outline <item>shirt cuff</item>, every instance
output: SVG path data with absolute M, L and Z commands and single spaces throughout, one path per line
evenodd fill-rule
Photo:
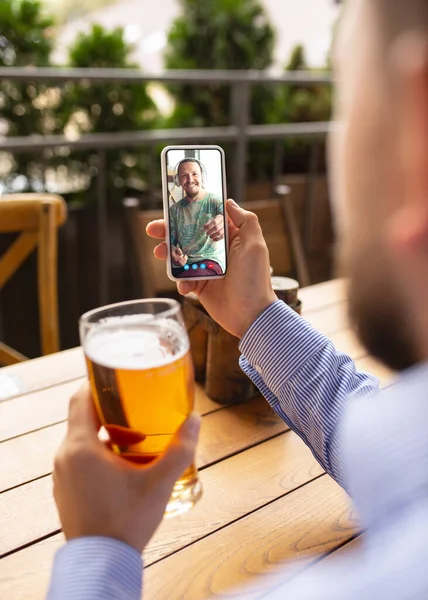
M 263 379 L 267 385 L 276 394 L 283 384 L 295 375 L 296 371 L 300 368 L 327 344 L 329 340 L 314 328 L 303 318 L 282 301 L 278 300 L 269 306 L 256 320 L 246 332 L 240 343 L 239 348 L 243 356 L 251 366 Z
M 71 540 L 56 553 L 50 587 L 47 600 L 58 600 L 66 598 L 81 600 L 140 600 L 142 591 L 142 574 L 143 564 L 141 556 L 136 549 L 118 540 L 105 537 L 84 537 Z

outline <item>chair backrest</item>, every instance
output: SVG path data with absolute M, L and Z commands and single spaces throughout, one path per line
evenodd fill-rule
M 143 297 L 154 297 L 158 294 L 166 293 L 169 294 L 176 291 L 176 284 L 167 277 L 165 262 L 155 258 L 153 254 L 153 250 L 160 241 L 148 237 L 146 233 L 146 228 L 149 222 L 163 218 L 163 210 L 140 210 L 138 200 L 130 198 L 125 200 L 124 205 L 126 210 L 128 223 L 132 240 L 132 244 L 137 265 L 140 286 Z
M 270 263 L 276 276 L 282 276 L 289 275 L 293 272 L 295 265 L 293 260 L 289 237 L 284 216 L 283 208 L 280 200 L 276 199 L 269 200 L 249 201 L 242 205 L 242 207 L 256 214 L 258 217 L 269 252 L 270 258 Z
M 66 202 L 59 196 L 52 194 L 13 194 L 0 197 L 0 233 L 16 233 L 20 234 L 0 258 L 0 290 L 4 286 L 34 249 L 38 250 L 38 291 L 39 311 L 42 354 L 48 354 L 59 350 L 58 298 L 57 291 L 57 228 L 65 222 L 67 214 Z M 22 355 L 4 344 L 0 344 L 0 363 L 12 364 L 26 358 Z
M 153 249 L 159 242 L 148 237 L 145 230 L 147 225 L 150 221 L 163 218 L 163 210 L 140 210 L 138 200 L 128 199 L 124 202 L 127 213 L 128 223 L 130 229 L 135 256 L 138 268 L 141 291 L 145 297 L 151 297 L 161 293 L 169 293 L 176 289 L 175 283 L 167 277 L 164 262 L 156 259 L 153 255 Z M 270 260 L 276 276 L 295 274 L 295 262 L 290 244 L 290 238 L 282 201 L 277 199 L 250 201 L 243 204 L 244 209 L 254 212 L 258 216 L 270 254 Z

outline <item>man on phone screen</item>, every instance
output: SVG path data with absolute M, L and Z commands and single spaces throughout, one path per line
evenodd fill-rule
M 204 186 L 204 179 L 203 168 L 200 162 L 193 158 L 184 158 L 177 167 L 177 179 L 185 194 L 183 198 L 169 208 L 172 272 L 175 277 L 203 277 L 225 274 L 224 211 L 222 199 L 216 195 L 207 191 Z

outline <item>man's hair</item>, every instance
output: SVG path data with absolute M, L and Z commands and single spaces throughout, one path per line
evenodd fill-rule
M 199 169 L 202 175 L 202 168 L 201 163 L 198 159 L 191 157 L 186 157 L 185 159 L 181 160 L 178 166 L 177 170 L 177 174 L 180 175 L 180 169 L 182 165 L 189 162 L 194 163 L 196 163 L 199 167 Z

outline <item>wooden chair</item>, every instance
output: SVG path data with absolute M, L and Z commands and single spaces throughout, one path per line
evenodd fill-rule
M 270 200 L 250 201 L 243 204 L 244 209 L 254 212 L 258 216 L 269 251 L 271 264 L 275 275 L 280 276 L 292 275 L 298 277 L 301 287 L 309 285 L 309 276 L 305 257 L 303 251 L 297 221 L 289 197 L 279 194 L 279 198 Z M 148 237 L 145 231 L 147 225 L 150 221 L 163 218 L 163 211 L 159 210 L 144 211 L 139 209 L 139 200 L 129 198 L 124 201 L 130 233 L 136 261 L 141 292 L 144 297 L 152 297 L 158 294 L 170 294 L 176 290 L 175 284 L 167 277 L 164 263 L 153 256 L 153 249 L 159 242 Z
M 297 277 L 302 288 L 310 284 L 307 262 L 304 253 L 299 230 L 299 224 L 292 205 L 292 198 L 286 195 L 281 195 L 276 199 L 245 202 L 242 207 L 255 213 L 258 217 L 269 252 L 271 265 L 275 276 L 290 276 Z
M 140 290 L 142 297 L 154 297 L 157 295 L 172 295 L 176 294 L 176 284 L 168 278 L 164 261 L 160 261 L 154 257 L 153 252 L 154 247 L 160 242 L 148 237 L 146 233 L 146 228 L 149 222 L 163 218 L 163 210 L 150 210 L 144 211 L 139 209 L 139 200 L 132 198 L 128 198 L 123 202 L 126 212 L 128 225 L 135 259 Z
M 38 254 L 38 291 L 41 343 L 42 354 L 49 354 L 59 350 L 58 300 L 57 293 L 57 228 L 65 222 L 67 214 L 66 202 L 59 196 L 52 194 L 13 194 L 0 197 L 0 233 L 21 233 L 0 258 L 0 291 L 19 268 L 32 251 L 37 248 Z M 25 360 L 25 356 L 0 341 L 0 364 L 10 365 Z

